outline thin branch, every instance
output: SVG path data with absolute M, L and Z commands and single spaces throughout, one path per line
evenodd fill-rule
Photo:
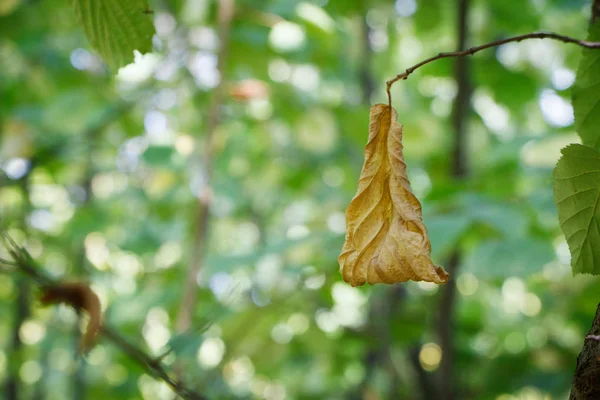
M 535 32 L 507 38 L 491 42 L 464 50 L 460 51 L 439 53 L 439 54 L 422 61 L 415 65 L 407 69 L 386 82 L 386 90 L 388 97 L 389 104 L 391 105 L 391 95 L 390 90 L 392 85 L 399 80 L 405 80 L 417 69 L 434 61 L 445 58 L 451 58 L 467 56 L 489 48 L 495 47 L 512 42 L 518 42 L 530 39 L 551 39 L 567 43 L 575 44 L 582 47 L 592 49 L 600 49 L 600 42 L 591 42 L 577 39 L 555 33 Z M 595 4 L 600 3 L 600 0 L 596 0 Z
M 106 325 L 100 328 L 100 333 L 116 345 L 133 359 L 140 365 L 150 372 L 155 378 L 163 381 L 176 393 L 183 399 L 192 400 L 206 400 L 206 397 L 192 390 L 185 387 L 181 382 L 174 379 L 169 375 L 162 363 L 149 355 L 125 339 L 112 328 Z
M 105 324 L 100 329 L 99 333 L 119 348 L 131 358 L 134 360 L 152 376 L 163 381 L 180 397 L 187 400 L 206 400 L 206 397 L 186 387 L 179 381 L 172 378 L 167 371 L 166 367 L 159 361 L 149 355 L 144 351 L 130 342 L 122 336 L 114 329 Z M 59 282 L 48 275 L 40 268 L 35 263 L 27 251 L 21 247 L 8 235 L 4 234 L 2 237 L 4 241 L 5 246 L 13 260 L 9 265 L 16 264 L 18 271 L 41 286 L 53 285 Z
M 4 272 L 8 272 L 12 270 L 12 268 L 8 268 L 5 266 L 9 266 L 14 267 L 18 266 L 15 262 L 2 258 L 0 258 L 0 264 L 4 264 L 4 265 L 0 271 Z

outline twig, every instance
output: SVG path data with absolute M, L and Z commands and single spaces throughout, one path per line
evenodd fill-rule
M 100 333 L 120 348 L 139 364 L 149 371 L 154 377 L 163 381 L 177 394 L 184 399 L 193 400 L 206 400 L 206 397 L 192 390 L 187 388 L 180 382 L 170 377 L 162 363 L 149 355 L 122 337 L 111 327 L 105 325 L 100 329 Z
M 555 33 L 535 32 L 507 38 L 491 42 L 464 50 L 453 52 L 445 52 L 441 53 L 422 61 L 415 65 L 407 69 L 386 82 L 386 90 L 390 106 L 391 104 L 391 95 L 390 90 L 392 85 L 399 80 L 405 80 L 417 69 L 434 61 L 444 58 L 462 57 L 467 55 L 471 55 L 482 50 L 498 46 L 512 42 L 518 42 L 530 39 L 551 39 L 567 43 L 571 43 L 585 48 L 594 49 L 600 49 L 600 42 L 591 42 L 577 39 Z M 599 4 L 600 0 L 596 0 L 595 4 Z M 600 12 L 600 5 L 599 6 L 597 11 Z
M 9 266 L 16 267 L 17 265 L 16 263 L 10 260 L 5 260 L 7 259 L 0 258 L 0 264 L 3 264 Z M 5 268 L 4 271 L 9 271 L 9 269 L 7 268 Z
M 155 359 L 120 335 L 117 331 L 108 325 L 104 324 L 100 329 L 99 333 L 114 344 L 146 370 L 151 375 L 158 379 L 163 381 L 180 397 L 187 400 L 206 400 L 206 397 L 184 386 L 181 382 L 171 378 L 167 370 L 161 362 Z M 28 252 L 23 248 L 17 245 L 15 241 L 5 233 L 2 238 L 9 253 L 14 261 L 8 265 L 16 264 L 18 270 L 41 286 L 56 284 L 57 280 L 49 276 L 40 268 L 36 266 Z M 0 260 L 1 263 L 6 260 Z

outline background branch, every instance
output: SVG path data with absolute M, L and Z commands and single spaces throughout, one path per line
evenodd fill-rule
M 455 327 L 456 279 L 462 256 L 457 246 L 451 255 L 447 263 L 447 270 L 451 277 L 448 283 L 441 288 L 440 302 L 438 308 L 438 334 L 442 356 L 439 372 L 439 399 L 452 400 L 457 397 L 455 381 Z M 470 106 L 472 89 L 470 79 L 470 59 L 461 57 L 456 59 L 455 70 L 455 79 L 457 87 L 457 95 L 454 102 L 452 116 L 454 139 L 450 170 L 452 178 L 456 180 L 464 179 L 469 173 L 468 149 L 466 125 Z M 469 0 L 457 0 L 457 53 L 461 52 L 467 45 L 467 40 L 469 29 L 468 22 Z
M 225 68 L 229 47 L 229 39 L 232 21 L 235 9 L 234 0 L 219 0 L 218 22 L 219 26 L 218 34 L 221 47 L 218 54 L 218 69 L 220 77 L 220 82 L 214 90 L 211 104 L 208 112 L 204 152 L 202 156 L 202 172 L 205 178 L 204 186 L 198 204 L 194 229 L 194 235 L 192 255 L 188 272 L 184 285 L 184 291 L 176 324 L 176 329 L 179 334 L 190 329 L 192 312 L 194 306 L 198 286 L 197 277 L 202 267 L 207 243 L 207 236 L 210 218 L 210 208 L 211 202 L 210 183 L 212 172 L 212 166 L 214 154 L 213 143 L 215 134 L 220 123 L 220 116 L 225 86 Z

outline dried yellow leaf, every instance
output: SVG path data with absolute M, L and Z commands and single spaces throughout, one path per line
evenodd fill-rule
M 422 217 L 421 204 L 412 192 L 406 173 L 406 165 L 403 158 L 402 127 L 397 121 L 397 113 L 391 106 L 379 104 L 370 107 L 369 139 L 364 152 L 365 160 L 358 184 L 358 191 L 346 210 L 346 239 L 339 259 L 340 269 L 344 280 L 354 286 L 366 284 L 403 282 L 408 280 L 434 282 L 439 284 L 447 282 L 449 276 L 443 268 L 434 264 L 430 258 L 431 246 Z

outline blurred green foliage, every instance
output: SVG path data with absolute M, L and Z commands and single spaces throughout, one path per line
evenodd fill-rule
M 172 349 L 163 361 L 183 365 L 187 383 L 212 399 L 419 399 L 436 388 L 440 355 L 436 325 L 440 288 L 424 283 L 353 288 L 341 282 L 336 259 L 343 244 L 345 207 L 355 192 L 366 140 L 369 104 L 385 102 L 384 81 L 430 55 L 454 49 L 456 42 L 456 4 L 440 0 L 356 1 L 238 0 L 230 34 L 228 56 L 221 75 L 216 64 L 220 44 L 216 3 L 204 0 L 155 1 L 150 15 L 156 29 L 152 53 L 137 56 L 134 63 L 114 73 L 93 50 L 69 1 L 0 0 L 0 208 L 3 227 L 55 276 L 90 280 L 106 308 L 106 320 L 156 357 Z M 472 108 L 468 121 L 470 178 L 459 183 L 451 178 L 452 106 L 456 93 L 452 60 L 442 60 L 424 67 L 393 87 L 394 104 L 404 127 L 405 154 L 413 189 L 421 200 L 436 262 L 443 265 L 456 248 L 463 256 L 456 282 L 458 291 L 454 326 L 456 386 L 460 399 L 565 399 L 575 362 L 598 302 L 598 278 L 571 276 L 569 248 L 560 228 L 553 200 L 552 171 L 564 146 L 577 141 L 569 95 L 582 49 L 552 41 L 526 41 L 488 50 L 471 58 Z M 22 280 L 0 274 L 0 380 L 16 375 L 23 398 L 75 399 L 74 381 L 85 384 L 85 399 L 169 399 L 173 394 L 116 348 L 103 340 L 87 357 L 83 380 L 73 376 L 81 362 L 74 359 L 76 315 L 66 307 L 40 308 L 34 300 L 23 324 L 16 328 L 23 347 L 16 352 L 12 347 Z M 469 12 L 469 46 L 529 31 L 545 30 L 585 38 L 590 6 L 584 1 L 515 2 L 473 0 Z M 194 245 L 199 197 L 212 199 L 210 223 L 191 332 L 177 334 L 174 326 Z M 222 78 L 225 95 L 220 99 L 221 124 L 216 128 L 209 187 L 203 158 L 215 88 Z

